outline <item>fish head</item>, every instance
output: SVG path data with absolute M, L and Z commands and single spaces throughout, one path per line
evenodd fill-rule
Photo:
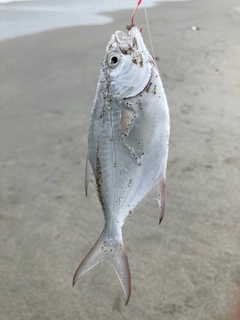
M 106 53 L 104 63 L 108 76 L 109 81 L 108 82 L 109 92 L 112 97 L 119 100 L 126 98 L 134 97 L 144 90 L 148 83 L 151 76 L 151 72 L 154 62 L 145 45 L 140 31 L 138 27 L 135 26 L 130 29 L 127 34 L 121 31 L 116 31 L 111 37 L 106 49 Z

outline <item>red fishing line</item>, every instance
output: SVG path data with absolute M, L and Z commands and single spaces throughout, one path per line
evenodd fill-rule
M 136 12 L 138 8 L 142 2 L 142 0 L 139 0 L 137 5 L 133 12 L 131 21 L 132 23 L 132 27 L 134 24 L 134 17 Z

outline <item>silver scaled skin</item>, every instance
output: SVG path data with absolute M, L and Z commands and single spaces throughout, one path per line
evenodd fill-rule
M 105 218 L 104 230 L 95 244 L 80 264 L 74 276 L 73 284 L 75 284 L 78 278 L 102 261 L 107 260 L 112 263 L 122 286 L 127 304 L 131 294 L 131 279 L 128 261 L 124 248 L 122 236 L 122 226 L 135 208 L 145 199 L 151 190 L 156 190 L 156 194 L 153 198 L 158 199 L 160 211 L 160 223 L 163 217 L 165 208 L 165 198 L 166 172 L 170 126 L 168 105 L 158 70 L 142 39 L 141 32 L 136 26 L 132 26 L 127 35 L 121 31 L 115 32 L 108 43 L 101 67 L 99 80 L 92 109 L 88 140 L 88 154 L 85 185 L 87 190 L 90 167 L 95 178 L 96 188 Z

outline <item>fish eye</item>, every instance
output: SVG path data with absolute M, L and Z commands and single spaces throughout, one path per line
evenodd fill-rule
M 119 65 L 121 58 L 121 57 L 118 53 L 114 52 L 112 52 L 108 55 L 108 59 L 107 62 L 109 67 L 113 69 L 117 67 Z

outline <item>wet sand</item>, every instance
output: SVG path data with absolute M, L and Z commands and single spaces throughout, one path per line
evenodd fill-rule
M 156 202 L 148 202 L 132 215 L 123 228 L 124 240 L 132 275 L 132 295 L 128 306 L 124 308 L 124 297 L 119 282 L 111 265 L 102 263 L 81 278 L 73 289 L 70 284 L 76 268 L 102 231 L 104 221 L 94 188 L 90 187 L 88 199 L 84 194 L 84 172 L 89 118 L 99 74 L 99 69 L 106 45 L 112 33 L 125 27 L 132 12 L 126 11 L 113 13 L 114 23 L 103 26 L 92 26 L 62 29 L 0 42 L 0 178 L 0 316 L 0 320 L 109 319 L 225 320 L 229 318 L 240 281 L 240 151 L 240 6 L 238 0 L 196 0 L 191 2 L 165 3 L 148 10 L 153 45 L 168 99 L 171 115 L 171 129 L 170 150 L 167 175 L 167 209 L 162 225 L 158 226 L 158 211 Z M 145 42 L 149 46 L 148 34 L 142 9 L 136 15 L 136 24 L 142 25 Z M 199 31 L 193 31 L 192 26 L 200 27 Z

